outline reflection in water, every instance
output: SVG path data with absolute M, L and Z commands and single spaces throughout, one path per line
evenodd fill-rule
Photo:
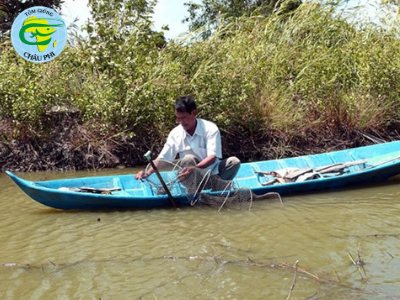
M 0 293 L 1 299 L 254 299 L 286 299 L 292 289 L 289 299 L 397 299 L 400 286 L 399 239 L 400 184 L 396 179 L 387 184 L 332 192 L 284 197 L 284 207 L 278 202 L 259 202 L 253 204 L 251 211 L 216 211 L 212 209 L 179 209 L 100 211 L 64 211 L 47 208 L 35 202 L 23 194 L 5 174 L 1 174 L 0 215 Z M 23 178 L 37 180 L 134 172 L 134 170 L 109 170 L 100 172 L 52 173 L 36 173 L 22 174 Z M 355 259 L 359 257 L 365 262 L 363 274 L 351 261 L 350 256 Z M 298 261 L 297 271 L 293 265 Z

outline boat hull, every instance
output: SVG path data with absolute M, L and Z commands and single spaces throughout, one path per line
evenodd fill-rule
M 282 195 L 296 194 L 321 190 L 332 190 L 340 188 L 375 182 L 381 182 L 387 179 L 400 174 L 400 141 L 387 143 L 319 154 L 274 160 L 243 163 L 234 181 L 235 188 L 250 188 L 255 194 L 260 195 L 270 192 L 276 192 Z M 149 182 L 136 180 L 133 175 L 105 176 L 43 181 L 31 181 L 25 180 L 7 171 L 12 180 L 30 197 L 43 205 L 60 209 L 104 209 L 137 208 L 137 209 L 163 207 L 173 207 L 167 195 L 158 192 Z M 339 175 L 324 176 L 316 179 L 273 184 L 268 184 L 274 177 L 264 172 L 295 168 L 299 169 L 306 168 L 317 170 L 325 166 L 333 166 L 343 163 L 350 163 L 351 167 L 346 167 L 344 172 Z M 173 197 L 178 206 L 186 206 L 190 205 L 185 188 L 177 182 L 170 186 Z M 76 191 L 76 188 L 89 187 L 97 189 L 112 189 L 111 194 L 99 194 Z M 163 172 L 164 181 L 171 182 L 176 176 L 175 172 Z

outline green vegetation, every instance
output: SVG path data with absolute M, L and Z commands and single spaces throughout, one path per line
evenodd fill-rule
M 13 48 L 9 39 L 0 44 L 0 119 L 13 121 L 12 134 L 17 137 L 31 127 L 30 133 L 44 139 L 49 128 L 48 114 L 51 109 L 57 108 L 78 111 L 83 123 L 104 133 L 111 132 L 131 138 L 151 137 L 158 142 L 175 125 L 172 104 L 180 94 L 194 94 L 201 109 L 200 117 L 212 120 L 219 125 L 224 135 L 231 134 L 240 137 L 263 136 L 272 132 L 287 138 L 302 136 L 305 132 L 368 131 L 384 132 L 400 118 L 399 102 L 400 80 L 400 42 L 399 27 L 396 19 L 385 24 L 383 19 L 377 24 L 355 19 L 359 13 L 355 8 L 353 16 L 345 15 L 338 10 L 342 3 L 324 4 L 307 1 L 293 11 L 272 14 L 267 17 L 254 13 L 249 16 L 221 20 L 210 38 L 201 40 L 202 30 L 194 31 L 184 40 L 164 42 L 162 34 L 152 31 L 150 18 L 153 7 L 144 0 L 140 10 L 128 1 L 116 0 L 111 3 L 99 0 L 91 0 L 95 21 L 87 26 L 88 39 L 77 38 L 57 59 L 45 64 L 33 64 L 20 58 Z M 8 132 L 3 134 L 3 139 L 10 139 Z M 236 140 L 237 152 L 243 151 Z
M 254 14 L 267 17 L 275 13 L 287 13 L 298 8 L 302 2 L 301 0 L 288 0 L 284 1 L 278 0 L 203 0 L 202 3 L 189 1 L 189 2 L 184 4 L 188 9 L 189 16 L 182 21 L 189 23 L 189 31 L 195 31 L 201 28 L 201 36 L 206 39 L 210 37 L 217 26 L 221 24 L 221 15 L 223 19 L 222 23 L 229 23 L 236 18 L 247 16 Z

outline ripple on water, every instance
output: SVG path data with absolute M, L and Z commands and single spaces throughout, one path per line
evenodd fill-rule
M 400 254 L 398 225 L 400 204 L 400 190 L 397 185 L 386 185 L 364 189 L 331 192 L 285 197 L 283 207 L 278 203 L 269 201 L 254 203 L 251 211 L 226 210 L 219 212 L 213 209 L 170 209 L 135 211 L 83 212 L 65 212 L 46 208 L 29 199 L 6 177 L 0 175 L 0 182 L 4 184 L 0 197 L 1 208 L 0 215 L 0 263 L 19 263 L 16 267 L 0 267 L 0 295 L 2 299 L 101 299 L 235 299 L 283 299 L 287 297 L 293 278 L 293 269 L 272 267 L 284 262 L 292 266 L 297 259 L 301 268 L 333 281 L 340 277 L 341 282 L 353 286 L 362 285 L 357 268 L 351 264 L 349 254 L 356 258 L 359 253 L 365 262 L 368 279 L 368 291 L 344 289 L 335 283 L 322 285 L 304 274 L 299 274 L 294 292 L 300 300 L 316 294 L 325 299 L 347 299 L 357 294 L 363 299 L 378 299 L 382 295 L 397 296 L 395 289 L 400 281 L 398 258 Z

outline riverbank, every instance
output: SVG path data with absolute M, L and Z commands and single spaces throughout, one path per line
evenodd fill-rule
M 56 114 L 51 116 L 43 126 L 49 128 L 44 135 L 24 128 L 24 132 L 19 131 L 18 139 L 11 138 L 16 131 L 12 121 L 0 120 L 0 169 L 20 172 L 43 171 L 53 170 L 58 171 L 134 167 L 144 165 L 143 154 L 151 148 L 154 158 L 162 147 L 166 137 L 155 137 L 145 132 L 131 136 L 129 131 L 120 132 L 118 127 L 110 128 L 105 132 L 99 124 L 82 123 L 79 116 L 73 114 L 65 115 Z M 341 128 L 318 128 L 299 131 L 297 135 L 288 135 L 282 132 L 272 131 L 259 131 L 251 134 L 238 130 L 222 131 L 223 155 L 228 156 L 235 155 L 243 161 L 262 160 L 296 156 L 333 151 L 400 139 L 400 128 L 392 126 L 384 134 L 377 132 L 363 132 Z
M 194 95 L 199 111 L 199 117 L 215 122 L 221 130 L 224 156 L 235 155 L 244 161 L 289 157 L 367 145 L 376 142 L 398 139 L 400 112 L 399 92 L 400 88 L 400 45 L 398 19 L 374 22 L 336 13 L 339 4 L 307 2 L 288 15 L 274 14 L 267 18 L 260 16 L 243 16 L 218 27 L 209 39 L 199 39 L 195 31 L 180 40 L 173 40 L 160 47 L 149 23 L 140 23 L 132 30 L 128 30 L 137 17 L 132 10 L 115 11 L 111 4 L 103 3 L 111 15 L 105 20 L 100 13 L 89 27 L 96 34 L 89 38 L 79 38 L 73 43 L 67 45 L 60 56 L 46 64 L 34 64 L 21 58 L 15 51 L 10 39 L 5 39 L 0 46 L 0 169 L 17 171 L 94 169 L 138 166 L 144 164 L 143 155 L 150 148 L 155 156 L 160 150 L 168 133 L 174 125 L 173 103 L 180 95 Z M 96 28 L 110 29 L 96 32 Z

